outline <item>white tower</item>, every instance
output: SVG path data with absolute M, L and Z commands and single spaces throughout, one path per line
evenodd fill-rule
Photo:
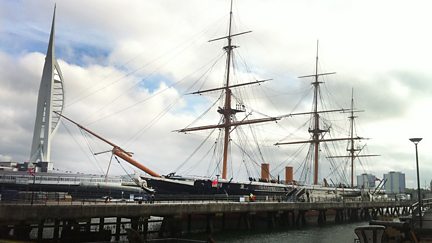
M 33 163 L 38 162 L 46 162 L 42 170 L 51 171 L 53 168 L 53 164 L 50 159 L 51 147 L 51 140 L 58 126 L 60 116 L 54 112 L 56 112 L 61 114 L 64 107 L 64 80 L 59 66 L 55 57 L 54 39 L 55 17 L 55 13 L 56 7 L 54 7 L 54 11 L 51 30 L 47 52 L 39 90 L 33 139 L 31 149 L 31 153 L 29 162 Z

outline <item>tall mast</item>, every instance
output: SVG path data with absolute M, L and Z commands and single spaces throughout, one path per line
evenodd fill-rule
M 354 172 L 355 158 L 360 157 L 367 157 L 380 156 L 378 155 L 371 155 L 373 154 L 365 155 L 359 155 L 362 149 L 356 148 L 355 147 L 355 140 L 359 140 L 367 138 L 362 138 L 357 136 L 356 137 L 354 133 L 355 125 L 355 118 L 357 118 L 358 117 L 354 115 L 356 111 L 357 112 L 361 112 L 357 110 L 354 110 L 354 92 L 352 88 L 351 105 L 350 114 L 349 118 L 350 122 L 350 127 L 349 134 L 350 132 L 349 142 L 349 146 L 348 144 L 347 150 L 350 154 L 347 156 L 331 156 L 327 158 L 345 158 L 349 157 L 350 159 L 350 163 L 351 171 L 350 180 L 351 186 L 353 189 L 354 185 Z
M 223 158 L 222 178 L 227 179 L 227 167 L 228 155 L 229 139 L 229 135 L 231 119 L 231 90 L 229 87 L 230 76 L 231 58 L 232 50 L 233 50 L 231 34 L 232 26 L 232 7 L 233 1 L 231 0 L 230 5 L 230 12 L 229 27 L 227 40 L 229 44 L 224 48 L 227 53 L 226 68 L 227 72 L 226 73 L 225 96 L 225 102 L 224 109 L 219 111 L 224 117 L 224 122 L 225 126 L 224 131 Z
M 233 0 L 230 0 L 230 13 L 228 31 L 228 35 L 226 36 L 210 40 L 209 43 L 218 40 L 227 39 L 227 45 L 223 48 L 227 55 L 226 60 L 226 70 L 225 83 L 223 87 L 194 92 L 191 94 L 201 94 L 207 92 L 222 90 L 225 92 L 224 108 L 219 107 L 218 111 L 223 117 L 222 123 L 217 125 L 211 125 L 188 128 L 177 130 L 179 132 L 184 132 L 223 128 L 224 136 L 222 166 L 222 178 L 227 179 L 228 170 L 227 169 L 230 137 L 230 133 L 233 127 L 250 124 L 266 122 L 279 120 L 283 117 L 274 117 L 236 121 L 231 120 L 235 114 L 239 112 L 245 112 L 242 110 L 231 108 L 232 88 L 261 83 L 269 80 L 258 80 L 253 82 L 230 85 L 230 76 L 232 61 L 232 50 L 238 47 L 232 44 L 233 37 L 249 33 L 252 31 L 248 31 L 232 34 L 232 28 L 233 14 L 232 10 L 233 4 Z
M 319 152 L 320 136 L 324 130 L 320 130 L 319 125 L 318 103 L 318 95 L 320 82 L 318 80 L 319 75 L 318 74 L 318 51 L 319 43 L 317 40 L 315 71 L 315 79 L 313 83 L 312 84 L 314 88 L 313 114 L 314 120 L 314 126 L 312 130 L 310 128 L 309 132 L 312 134 L 314 147 L 314 185 L 318 184 L 318 168 Z
M 354 92 L 352 89 L 351 107 L 350 118 L 349 116 L 350 122 L 350 136 L 351 140 L 350 141 L 350 148 L 348 149 L 350 154 L 351 164 L 351 187 L 354 187 L 354 166 L 355 152 L 359 150 L 357 150 L 355 149 L 354 142 L 354 119 L 356 118 L 354 115 Z
M 315 73 L 311 75 L 301 76 L 298 78 L 314 78 L 314 81 L 310 84 L 312 84 L 314 89 L 313 102 L 312 112 L 308 112 L 289 114 L 280 117 L 287 117 L 296 115 L 300 115 L 311 114 L 313 118 L 312 127 L 307 130 L 311 135 L 311 139 L 305 141 L 283 142 L 276 143 L 275 145 L 298 144 L 306 143 L 310 143 L 313 147 L 314 153 L 313 160 L 314 164 L 313 177 L 313 184 L 318 185 L 319 165 L 319 147 L 321 142 L 327 142 L 349 140 L 362 139 L 358 137 L 352 138 L 336 138 L 324 139 L 322 135 L 323 133 L 329 130 L 320 128 L 320 113 L 337 112 L 343 112 L 347 110 L 343 109 L 339 109 L 323 111 L 318 111 L 318 103 L 320 84 L 324 82 L 319 81 L 320 76 L 335 74 L 335 72 L 325 73 L 319 73 L 318 67 L 319 55 L 318 46 L 319 48 L 319 42 L 317 41 L 316 53 L 315 64 Z

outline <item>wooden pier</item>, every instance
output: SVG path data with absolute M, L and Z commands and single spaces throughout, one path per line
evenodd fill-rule
M 155 233 L 154 229 L 149 229 L 149 225 L 155 222 L 155 217 L 160 222 L 155 237 L 181 237 L 184 233 L 199 232 L 207 232 L 210 236 L 213 232 L 230 229 L 250 229 L 266 227 L 301 227 L 307 224 L 313 223 L 321 225 L 330 222 L 342 223 L 348 221 L 367 220 L 386 215 L 393 216 L 407 215 L 412 212 L 411 201 L 384 201 L 316 202 L 312 203 L 302 202 L 279 202 L 275 201 L 255 202 L 205 201 L 140 203 L 134 202 L 90 202 L 47 202 L 40 204 L 22 204 L 18 203 L 10 204 L 0 204 L 0 239 L 12 239 L 29 240 L 31 230 L 37 230 L 36 240 L 54 242 L 76 242 L 80 236 L 82 240 L 119 240 L 120 236 L 128 234 L 128 236 L 143 240 L 148 238 L 149 233 Z M 51 228 L 48 235 L 46 228 Z

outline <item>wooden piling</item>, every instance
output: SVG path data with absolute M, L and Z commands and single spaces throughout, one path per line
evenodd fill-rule
M 39 221 L 38 225 L 37 238 L 38 242 L 41 242 L 43 240 L 43 236 L 44 226 L 45 220 L 43 219 Z
M 121 222 L 122 218 L 120 217 L 116 217 L 116 221 L 115 234 L 115 240 L 118 241 L 119 241 L 120 237 L 121 227 Z
M 319 210 L 318 220 L 316 221 L 318 221 L 318 225 L 322 225 L 326 224 L 326 210 Z
M 60 224 L 60 220 L 59 219 L 55 219 L 54 222 L 54 226 L 53 237 L 54 241 L 58 241 L 59 239 Z
M 208 234 L 212 234 L 214 231 L 214 215 L 212 214 L 207 214 L 206 218 L 206 222 L 207 226 L 206 227 L 206 231 Z
M 105 218 L 103 217 L 99 217 L 99 231 L 100 231 L 104 229 L 104 222 Z

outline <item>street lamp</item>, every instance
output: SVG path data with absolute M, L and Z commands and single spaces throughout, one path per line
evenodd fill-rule
M 422 228 L 422 210 L 421 212 L 422 205 L 420 187 L 419 169 L 418 160 L 418 151 L 417 147 L 418 143 L 423 139 L 421 138 L 410 138 L 409 140 L 414 143 L 415 147 L 416 155 L 416 159 L 417 177 L 417 181 L 418 199 L 419 216 L 420 222 L 420 228 Z

